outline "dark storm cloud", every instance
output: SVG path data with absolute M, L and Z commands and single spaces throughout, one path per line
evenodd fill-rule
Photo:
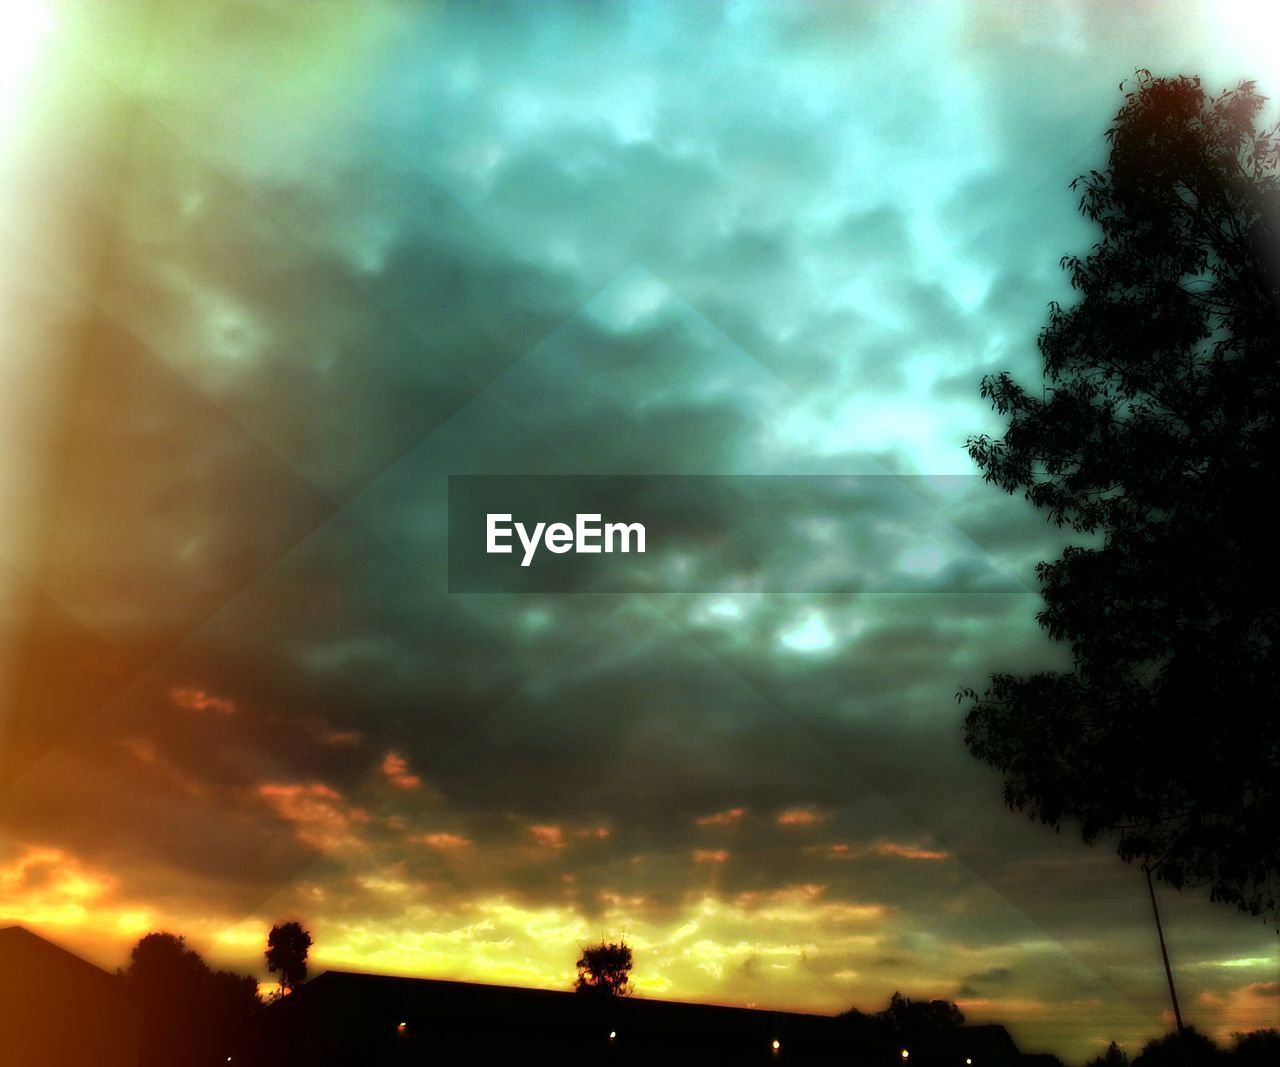
M 1147 1004 L 1146 902 L 1129 869 L 1001 811 L 998 780 L 964 752 L 956 690 L 999 670 L 1055 669 L 1067 661 L 1036 627 L 1033 568 L 1066 540 L 1024 504 L 974 480 L 796 481 L 785 518 L 746 492 L 726 516 L 750 549 L 737 558 L 704 549 L 696 562 L 716 582 L 760 570 L 786 594 L 448 596 L 444 481 L 449 474 L 950 474 L 969 472 L 964 437 L 997 427 L 976 391 L 981 374 L 1006 367 L 1035 376 L 1034 334 L 1063 286 L 1057 258 L 1090 240 L 1064 184 L 1094 157 L 1132 46 L 1153 24 L 1125 14 L 1115 50 L 1063 6 L 1037 18 L 1006 9 L 910 18 L 895 8 L 635 6 L 400 10 L 346 20 L 215 24 L 207 70 L 261 71 L 263 93 L 208 94 L 186 76 L 151 98 L 131 139 L 139 178 L 126 186 L 93 330 L 35 554 L 22 572 L 45 595 L 26 697 L 77 711 L 5 795 L 4 820 L 29 848 L 0 856 L 0 875 L 28 894 L 46 891 L 55 862 L 96 886 L 105 920 L 135 930 L 142 901 L 167 916 L 213 915 L 206 932 L 254 947 L 235 920 L 285 908 L 313 915 L 337 961 L 404 970 L 431 960 L 468 977 L 557 983 L 555 949 L 610 927 L 635 929 L 651 992 L 840 1006 L 894 989 L 974 999 L 971 1011 L 1073 1026 L 1098 998 Z M 1185 916 L 1183 947 L 1216 1011 L 1253 987 L 1257 940 L 1197 911 Z M 243 56 L 278 57 L 301 26 L 329 63 L 364 48 L 379 58 L 358 86 L 300 63 L 244 66 Z M 297 100 L 324 91 L 323 123 L 298 122 Z M 690 507 L 686 543 L 704 546 L 712 525 Z M 292 69 L 307 91 L 271 80 Z

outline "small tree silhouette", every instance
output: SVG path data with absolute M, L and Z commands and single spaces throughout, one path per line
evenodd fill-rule
M 268 937 L 265 955 L 269 972 L 280 974 L 280 997 L 293 991 L 305 981 L 307 972 L 306 961 L 309 949 L 313 943 L 310 934 L 295 920 L 272 927 Z
M 583 948 L 581 957 L 577 962 L 576 992 L 606 996 L 625 996 L 631 993 L 629 978 L 633 963 L 632 949 L 623 942 L 611 943 L 603 941 Z
M 1115 1041 L 1110 1041 L 1106 1052 L 1090 1061 L 1085 1067 L 1129 1067 L 1130 1062 L 1126 1053 L 1119 1047 Z

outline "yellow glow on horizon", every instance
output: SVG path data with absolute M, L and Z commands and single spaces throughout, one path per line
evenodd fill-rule
M 119 879 L 103 871 L 91 868 L 64 850 L 50 847 L 22 846 L 14 857 L 0 866 L 0 925 L 16 924 L 38 931 L 46 927 L 74 929 L 77 937 L 87 935 L 98 941 L 112 942 L 135 937 L 147 930 L 151 922 L 151 913 L 135 905 L 113 905 L 112 898 L 121 885 Z
M 216 943 L 236 948 L 251 948 L 264 951 L 266 943 L 266 934 L 262 923 L 254 920 L 245 921 L 218 931 L 214 936 Z
M 13 916 L 5 915 L 4 920 L 18 922 L 22 925 L 77 926 L 84 925 L 90 914 L 83 906 L 76 904 L 55 904 L 49 905 L 36 903 L 25 908 L 20 915 Z
M 693 895 L 676 911 L 653 913 L 646 898 L 638 904 L 604 891 L 611 905 L 599 920 L 589 920 L 574 905 L 529 907 L 504 896 L 461 902 L 445 913 L 420 904 L 403 914 L 400 929 L 356 922 L 317 927 L 316 974 L 325 967 L 549 988 L 570 988 L 578 947 L 600 937 L 622 937 L 639 954 L 632 984 L 637 992 L 654 996 L 707 997 L 722 1002 L 734 996 L 715 990 L 723 981 L 734 981 L 749 961 L 758 960 L 783 983 L 775 1003 L 803 1007 L 811 977 L 800 961 L 824 952 L 808 937 L 816 923 L 830 926 L 841 951 L 873 951 L 877 936 L 858 931 L 867 921 L 884 916 L 882 907 L 821 900 L 825 887 L 804 885 L 742 901 L 722 899 L 712 894 Z
M 130 936 L 140 936 L 149 930 L 151 923 L 149 913 L 145 911 L 128 911 L 120 913 L 116 921 L 116 927 Z
M 90 870 L 61 849 L 28 847 L 11 862 L 0 868 L 0 919 L 11 919 L 26 923 L 42 923 L 54 925 L 79 925 L 88 918 L 87 904 L 93 903 L 117 886 L 119 881 L 106 874 Z
M 853 1004 L 871 1006 L 884 994 L 874 977 L 832 987 L 830 976 L 858 976 L 841 962 L 876 958 L 899 932 L 896 912 L 883 906 L 827 897 L 827 885 L 801 884 L 771 891 L 722 896 L 710 892 L 690 895 L 677 907 L 660 909 L 613 894 L 614 906 L 590 919 L 574 904 L 535 906 L 502 896 L 413 904 L 390 918 L 386 912 L 334 921 L 309 910 L 305 922 L 317 940 L 308 968 L 313 975 L 331 968 L 563 990 L 571 988 L 574 962 L 580 945 L 601 937 L 625 939 L 638 953 L 632 984 L 637 994 L 695 1002 L 744 1003 L 786 1010 L 838 1011 Z M 131 943 L 149 929 L 181 933 L 213 965 L 253 974 L 259 972 L 269 916 L 219 919 L 210 914 L 160 915 L 118 898 L 119 881 L 57 848 L 26 848 L 0 864 L 0 908 L 25 925 L 66 928 L 65 941 L 55 928 L 43 933 L 74 951 L 84 951 L 108 968 L 125 963 Z M 1067 1011 L 1085 1017 L 1096 1013 L 1101 1001 L 1052 1002 L 1023 994 L 991 999 L 966 999 L 959 1005 L 974 1020 L 1027 1024 Z M 1220 1023 L 1210 1032 L 1225 1040 L 1231 1029 L 1259 1029 L 1266 1002 L 1256 983 L 1220 995 L 1201 998 L 1201 1009 Z M 265 981 L 258 986 L 262 994 L 275 995 L 276 983 Z M 809 939 L 815 928 L 827 931 L 820 944 Z
M 602 887 L 590 894 L 603 911 L 585 911 L 574 887 L 560 903 L 534 903 L 504 894 L 442 900 L 407 867 L 380 865 L 333 886 L 358 895 L 341 895 L 318 897 L 303 883 L 292 900 L 275 902 L 273 912 L 298 911 L 317 940 L 308 967 L 312 975 L 337 969 L 562 990 L 570 990 L 579 947 L 598 938 L 623 938 L 636 951 L 637 967 L 631 982 L 637 995 L 694 1002 L 751 1004 L 783 1010 L 838 1011 L 853 1005 L 873 1007 L 884 993 L 874 967 L 859 962 L 877 959 L 901 932 L 903 918 L 896 909 L 839 895 L 820 881 L 728 894 L 702 889 L 672 903 Z M 182 934 L 213 966 L 261 977 L 263 944 L 272 916 L 220 916 L 197 905 L 189 914 L 160 913 L 125 895 L 125 883 L 103 868 L 56 847 L 21 846 L 0 857 L 0 913 L 109 968 L 126 964 L 131 945 L 144 933 L 160 929 Z M 959 1005 L 974 1022 L 996 1021 L 1028 1027 L 1065 1012 L 1085 1019 L 1096 1014 L 1102 1001 L 1052 1001 L 1021 989 L 993 999 L 965 998 Z M 1232 1030 L 1259 1029 L 1267 1001 L 1243 954 L 1235 971 L 1245 980 L 1238 989 L 1200 998 L 1207 1031 L 1225 1041 Z M 325 786 L 282 789 L 305 824 L 351 813 L 347 798 Z M 915 980 L 936 979 L 935 959 L 922 960 Z M 513 854 L 529 859 L 527 838 L 512 843 Z M 1051 950 L 1050 941 L 1027 940 L 1022 950 Z M 276 984 L 263 980 L 260 991 L 274 996 Z M 977 957 L 962 964 L 969 969 L 990 962 Z M 385 902 L 400 899 L 404 906 L 388 912 Z

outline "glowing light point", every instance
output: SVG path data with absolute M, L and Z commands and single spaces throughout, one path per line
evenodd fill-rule
M 909 1057 L 909 1051 L 906 1049 L 901 1049 L 901 1057 L 905 1062 Z
M 772 1048 L 774 1052 L 778 1052 L 780 1049 L 780 1041 L 776 1039 L 772 1041 Z
M 397 1024 L 396 1029 L 397 1033 L 403 1034 L 403 1033 L 407 1032 L 408 1025 L 406 1021 L 402 1021 Z
M 610 1031 L 609 1036 L 609 1040 L 615 1040 L 617 1036 L 616 1031 Z

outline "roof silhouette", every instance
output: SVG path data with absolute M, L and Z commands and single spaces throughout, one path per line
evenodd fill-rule
M 442 1056 L 444 1062 L 607 1061 L 621 1063 L 705 1064 L 718 1062 L 775 1064 L 844 1062 L 871 1065 L 899 1064 L 902 1041 L 888 1035 L 874 1020 L 631 997 L 615 997 L 424 978 L 411 978 L 333 970 L 324 972 L 264 1012 L 256 1044 L 246 1057 L 253 1064 L 398 1064 Z M 1016 1062 L 1019 1052 L 1002 1026 L 966 1027 L 920 1045 L 911 1065 L 963 1065 L 967 1055 L 980 1067 Z
M 0 929 L 0 1062 L 35 1067 L 66 1067 L 71 1064 L 92 1063 L 101 1067 L 137 1067 L 140 1024 L 138 1011 L 119 978 L 16 924 Z

